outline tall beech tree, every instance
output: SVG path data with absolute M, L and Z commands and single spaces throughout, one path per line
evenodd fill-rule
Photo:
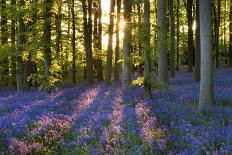
M 232 64 L 232 32 L 231 34 L 232 30 L 232 0 L 230 0 L 230 10 L 229 17 L 230 21 L 229 26 L 229 33 L 230 31 L 229 36 L 229 65 L 231 68 Z
M 174 6 L 174 0 L 169 0 L 169 9 L 170 17 L 171 33 L 170 31 L 171 35 L 171 40 L 170 55 L 170 62 L 169 64 L 170 68 L 169 66 L 170 70 L 170 76 L 173 77 L 175 76 L 175 21 Z
M 110 0 L 110 13 L 109 17 L 110 22 L 108 32 L 109 36 L 108 43 L 107 55 L 106 70 L 106 78 L 105 80 L 107 84 L 110 84 L 111 82 L 112 65 L 112 61 L 113 47 L 113 42 L 114 26 L 114 14 L 115 0 Z
M 151 89 L 151 67 L 150 50 L 150 0 L 144 0 L 144 36 L 145 34 L 144 41 L 144 98 L 146 99 L 150 99 L 152 98 Z
M 168 81 L 168 74 L 167 57 L 167 26 L 166 9 L 166 1 L 162 0 L 157 0 L 157 23 L 158 29 L 157 33 L 158 37 L 158 46 L 157 44 L 158 48 L 158 78 L 159 82 L 163 83 L 167 83 Z
M 196 25 L 195 40 L 195 66 L 194 79 L 195 81 L 199 81 L 200 79 L 200 17 L 199 12 L 200 14 L 199 9 L 199 0 L 196 0 Z
M 73 83 L 76 83 L 76 22 L 75 18 L 76 20 L 75 13 L 75 0 L 72 0 L 71 15 L 72 13 L 72 31 L 73 29 L 72 38 L 72 75 L 73 77 L 72 76 Z
M 188 28 L 188 54 L 187 52 L 188 58 L 188 71 L 191 72 L 193 71 L 193 59 L 194 55 L 193 48 L 194 48 L 193 43 L 193 28 L 192 30 L 193 24 L 193 18 L 192 13 L 193 13 L 192 9 L 193 5 L 193 0 L 187 0 L 187 12 Z
M 114 80 L 117 81 L 119 80 L 120 70 L 120 64 L 118 62 L 120 58 L 120 25 L 121 9 L 121 0 L 117 0 L 117 14 L 116 29 L 116 38 L 115 53 L 115 64 L 114 68 L 115 66 L 114 75 Z
M 131 20 L 132 2 L 129 0 L 123 0 L 124 4 L 124 23 L 125 21 L 124 32 L 123 49 L 123 67 L 122 84 L 123 90 L 128 89 L 131 83 L 131 23 L 130 25 Z
M 212 38 L 212 24 L 211 5 L 211 1 L 209 0 L 200 0 L 200 26 L 201 30 L 200 30 L 201 50 L 201 73 L 200 78 L 201 76 L 200 86 L 199 103 L 202 108 L 212 105 L 214 101 L 214 95 L 213 76 L 213 65 Z
M 17 62 L 17 92 L 21 92 L 24 91 L 24 63 L 22 57 L 22 53 L 24 49 L 24 45 L 26 44 L 25 30 L 25 26 L 23 18 L 23 14 L 22 13 L 18 20 L 19 24 L 18 39 L 18 45 Z M 20 0 L 19 3 L 19 12 L 23 12 L 23 8 L 25 4 L 24 0 Z
M 45 81 L 48 82 L 49 82 L 49 78 L 51 74 L 50 70 L 51 64 L 51 53 L 52 55 L 51 46 L 51 32 L 52 24 L 51 26 L 52 11 L 51 13 L 52 5 L 53 1 L 51 0 L 44 0 L 44 7 L 45 5 L 44 15 L 43 20 L 44 18 L 44 24 L 43 31 L 44 31 L 43 35 L 44 43 L 44 50 L 45 66 Z

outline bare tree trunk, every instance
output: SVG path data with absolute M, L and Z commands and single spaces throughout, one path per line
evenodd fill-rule
M 98 0 L 99 9 L 98 12 L 99 17 L 98 24 L 98 39 L 99 37 L 98 46 L 98 60 L 97 64 L 98 63 L 97 67 L 98 73 L 98 81 L 103 81 L 103 72 L 102 57 L 102 9 L 101 4 L 102 4 L 101 0 Z
M 131 17 L 131 12 L 132 6 L 131 1 L 125 0 L 124 1 L 124 19 L 125 23 L 124 32 L 123 49 L 123 67 L 122 84 L 123 90 L 124 90 L 128 89 L 131 83 L 131 49 L 131 23 L 130 25 Z
M 229 38 L 229 65 L 231 68 L 232 64 L 232 33 L 230 33 Z M 230 0 L 230 18 L 229 16 L 230 20 L 229 31 L 232 32 L 232 0 Z
M 180 50 L 179 46 L 180 38 L 180 29 L 179 31 L 180 27 L 180 18 L 179 20 L 180 12 L 179 10 L 180 0 L 177 0 L 177 11 L 176 9 L 177 13 L 176 11 L 177 21 L 177 35 L 176 33 L 177 37 L 177 43 L 176 47 L 177 45 L 176 58 L 176 70 L 179 71 L 179 56 Z
M 166 49 L 167 45 L 167 26 L 166 9 L 166 1 L 164 0 L 157 0 L 157 12 L 158 10 L 157 18 L 158 22 L 157 20 L 158 29 L 159 29 L 157 33 L 158 35 L 158 78 L 159 82 L 164 83 L 168 83 L 168 74 L 167 57 Z
M 196 81 L 200 81 L 200 57 L 201 59 L 200 55 L 200 51 L 201 53 L 200 48 L 201 48 L 200 45 L 200 17 L 199 12 L 200 14 L 199 9 L 199 0 L 196 0 L 196 30 L 195 41 L 196 45 L 195 52 L 195 65 L 194 80 Z
M 115 0 L 111 0 L 110 3 L 110 22 L 108 32 L 109 36 L 108 41 L 107 59 L 106 64 L 106 78 L 105 80 L 106 84 L 110 84 L 111 83 L 111 79 L 112 65 L 112 60 L 113 46 L 112 48 L 113 44 L 113 40 L 114 26 L 114 14 Z
M 92 0 L 88 0 L 88 8 L 85 0 L 82 0 L 83 18 L 84 24 L 84 43 L 86 54 L 86 59 L 87 65 L 86 69 L 88 83 L 91 84 L 93 83 L 93 75 L 92 52 L 92 16 Z
M 76 26 L 75 21 L 76 23 L 75 16 L 75 2 L 76 1 L 72 0 L 72 6 L 71 10 L 72 16 L 72 28 L 73 32 L 72 37 L 72 77 L 73 83 L 76 83 L 76 46 L 75 42 L 76 38 L 76 33 L 75 35 L 76 31 Z
M 193 71 L 192 66 L 193 68 L 193 55 L 194 57 L 193 52 L 193 29 L 192 31 L 193 24 L 192 9 L 193 4 L 193 0 L 187 0 L 187 11 L 188 27 L 188 71 L 191 72 Z
M 170 68 L 169 66 L 170 70 L 170 76 L 173 77 L 175 76 L 175 22 L 174 7 L 174 0 L 169 0 L 169 6 L 170 4 L 169 9 L 170 16 L 171 32 L 171 41 L 170 56 L 170 62 L 169 64 Z
M 13 51 L 16 51 L 16 45 L 15 47 L 16 39 L 16 21 L 13 17 L 11 20 L 11 47 Z M 11 74 L 14 80 L 13 83 L 13 85 L 15 85 L 16 73 L 16 63 L 15 56 L 12 56 L 11 59 Z M 16 0 L 11 0 L 11 7 L 14 9 L 16 9 Z
M 21 55 L 23 51 L 25 43 L 26 43 L 25 32 L 25 26 L 22 15 L 19 18 L 18 22 L 19 22 L 18 40 L 18 52 L 19 54 L 17 56 L 17 74 L 16 72 L 17 76 L 17 92 L 22 92 L 24 89 L 24 67 L 23 60 Z M 19 3 L 19 11 L 22 11 L 23 7 L 25 4 L 24 0 L 20 0 Z
M 45 0 L 44 2 L 45 6 L 44 19 L 44 49 L 45 65 L 45 81 L 48 82 L 49 82 L 49 78 L 51 73 L 50 74 L 51 60 L 51 20 L 52 14 L 51 10 L 52 6 L 52 0 Z
M 213 63 L 212 44 L 212 30 L 211 32 L 212 25 L 211 6 L 211 1 L 209 0 L 200 0 L 200 24 L 201 32 L 200 30 L 201 48 L 201 77 L 200 86 L 199 103 L 201 108 L 204 108 L 213 104 L 214 100 L 214 95 L 213 76 Z
M 150 99 L 152 98 L 151 89 L 151 68 L 150 51 L 150 0 L 144 0 L 144 34 L 146 34 L 144 40 L 144 98 L 146 99 Z
M 1 45 L 4 46 L 6 45 L 8 39 L 7 32 L 8 28 L 7 27 L 7 8 L 6 4 L 7 6 L 6 0 L 1 0 L 1 5 L 0 3 L 1 7 L 0 9 L 1 19 L 0 23 L 1 27 Z M 4 56 L 6 57 L 2 58 L 2 62 L 1 63 L 3 70 L 4 71 L 0 72 L 1 76 L 3 76 L 8 77 L 9 75 L 8 61 L 8 57 Z M 3 82 L 7 82 L 6 80 Z M 6 83 L 5 83 L 6 85 L 8 84 Z
M 121 5 L 121 0 L 117 0 L 117 15 L 116 30 L 116 39 L 115 54 L 115 67 L 114 76 L 114 80 L 117 81 L 119 80 L 120 64 L 118 63 L 120 54 L 120 37 L 119 39 L 120 35 L 119 36 L 120 32 L 120 21 Z

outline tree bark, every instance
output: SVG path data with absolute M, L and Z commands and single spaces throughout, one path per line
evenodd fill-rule
M 73 31 L 72 38 L 72 77 L 73 83 L 76 83 L 76 46 L 75 42 L 76 38 L 76 26 L 75 21 L 76 23 L 75 16 L 75 2 L 76 1 L 72 0 L 72 6 L 71 10 L 72 16 L 72 33 Z
M 169 6 L 170 4 L 169 9 L 170 17 L 171 33 L 171 41 L 170 56 L 170 64 L 169 62 L 170 68 L 169 66 L 170 70 L 170 77 L 174 77 L 175 75 L 175 22 L 174 7 L 174 0 L 169 0 Z
M 128 89 L 131 83 L 131 23 L 130 25 L 131 17 L 131 12 L 132 6 L 131 1 L 127 0 L 124 0 L 124 19 L 125 23 L 124 30 L 123 49 L 123 67 L 122 84 L 123 90 L 124 90 Z
M 152 98 L 151 87 L 151 68 L 150 51 L 150 0 L 144 0 L 144 34 L 146 34 L 144 40 L 144 98 L 146 99 L 150 99 Z
M 120 35 L 120 21 L 121 5 L 121 0 L 117 0 L 117 15 L 116 30 L 116 39 L 115 54 L 115 65 L 114 76 L 114 80 L 117 81 L 119 80 L 120 64 L 118 63 L 120 56 L 120 37 L 119 39 Z
M 193 56 L 194 58 L 193 51 L 193 29 L 192 31 L 193 24 L 192 9 L 193 4 L 193 0 L 187 0 L 187 12 L 188 28 L 188 71 L 191 72 L 193 71 L 192 66 L 193 68 Z
M 24 90 L 24 66 L 22 57 L 22 53 L 24 48 L 25 42 L 26 44 L 25 31 L 25 26 L 22 15 L 19 18 L 18 22 L 19 22 L 18 39 L 18 45 L 17 62 L 17 92 L 23 92 Z M 19 3 L 19 12 L 23 11 L 23 7 L 25 4 L 24 0 L 20 0 Z
M 180 61 L 179 56 L 180 50 L 179 46 L 180 38 L 180 29 L 179 31 L 180 27 L 180 17 L 179 19 L 180 13 L 179 9 L 180 1 L 181 0 L 177 0 L 177 8 L 176 12 L 177 20 L 177 35 L 176 33 L 177 39 L 177 43 L 176 47 L 177 45 L 176 58 L 176 70 L 179 71 L 179 59 Z
M 167 57 L 166 49 L 167 45 L 167 26 L 166 9 L 166 1 L 164 0 L 157 0 L 157 10 L 158 12 L 157 17 L 158 33 L 157 31 L 158 37 L 158 78 L 159 82 L 164 83 L 168 83 L 168 74 Z
M 113 41 L 114 25 L 114 14 L 115 0 L 111 0 L 110 3 L 110 20 L 109 18 L 110 22 L 108 32 L 109 36 L 108 41 L 107 58 L 106 65 L 106 78 L 105 80 L 106 84 L 110 84 L 111 83 L 111 79 L 112 65 L 112 61 L 113 45 Z
M 44 37 L 44 49 L 45 65 L 45 81 L 48 82 L 49 82 L 49 78 L 51 73 L 50 74 L 51 60 L 51 20 L 52 14 L 51 10 L 52 6 L 52 0 L 45 0 L 44 3 L 45 7 L 44 18 L 44 35 L 43 33 Z
M 229 29 L 230 34 L 229 35 L 229 65 L 231 68 L 232 64 L 232 0 L 230 0 L 230 18 L 229 16 L 230 20 Z
M 195 42 L 196 46 L 195 51 L 195 65 L 194 80 L 196 81 L 200 81 L 200 57 L 201 59 L 200 54 L 200 47 L 201 49 L 200 44 L 200 17 L 199 12 L 200 14 L 199 9 L 199 0 L 196 0 L 196 29 Z
M 211 31 L 212 25 L 211 6 L 211 1 L 209 0 L 200 0 L 200 24 L 201 32 L 200 30 L 201 48 L 201 77 L 200 86 L 199 103 L 201 108 L 204 108 L 213 104 L 214 100 L 214 95 L 213 76 L 213 63 L 212 44 L 212 29 Z

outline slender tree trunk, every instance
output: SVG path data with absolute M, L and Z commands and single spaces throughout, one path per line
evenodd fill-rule
M 204 108 L 213 104 L 214 100 L 214 95 L 213 76 L 213 63 L 212 44 L 212 30 L 211 32 L 212 25 L 211 6 L 211 1 L 209 0 L 200 0 L 200 24 L 201 32 L 200 30 L 201 48 L 201 75 L 200 88 L 199 101 L 200 107 Z
M 168 74 L 167 57 L 166 49 L 167 45 L 167 26 L 166 9 L 166 1 L 164 0 L 157 0 L 157 12 L 158 10 L 157 18 L 158 22 L 157 20 L 158 29 L 159 29 L 157 33 L 158 35 L 158 78 L 159 82 L 164 83 L 168 83 Z
M 24 89 L 24 67 L 23 60 L 21 55 L 23 51 L 25 43 L 26 43 L 25 32 L 25 26 L 22 15 L 19 18 L 18 22 L 19 22 L 18 39 L 18 52 L 19 54 L 17 56 L 17 92 L 22 92 Z M 23 11 L 22 10 L 25 4 L 24 0 L 20 0 L 19 3 L 19 11 Z
M 199 9 L 199 0 L 196 0 L 196 29 L 195 42 L 196 46 L 195 51 L 195 65 L 194 80 L 196 81 L 200 81 L 200 47 L 201 49 L 200 44 L 200 17 L 199 12 L 200 14 Z
M 82 0 L 83 18 L 84 24 L 84 43 L 86 54 L 86 65 L 87 63 L 86 70 L 88 83 L 91 84 L 93 83 L 93 66 L 92 61 L 93 63 L 92 56 L 92 16 L 92 0 L 88 0 L 88 8 L 85 0 Z
M 48 82 L 49 82 L 49 78 L 51 73 L 50 74 L 51 60 L 51 20 L 52 14 L 51 10 L 52 6 L 52 0 L 45 0 L 44 3 L 45 7 L 44 18 L 44 49 L 45 65 L 45 81 Z
M 110 3 L 110 21 L 108 33 L 109 35 L 108 46 L 107 55 L 106 70 L 106 84 L 110 84 L 111 83 L 111 79 L 112 65 L 112 61 L 113 45 L 113 41 L 114 25 L 114 14 L 115 0 L 111 0 Z
M 193 4 L 193 0 L 187 0 L 187 11 L 188 27 L 188 71 L 191 72 L 193 71 L 192 66 L 193 68 L 193 56 L 194 58 L 193 51 L 193 29 L 192 31 L 193 24 L 192 9 Z
M 125 0 L 124 1 L 124 19 L 125 23 L 124 30 L 123 50 L 123 67 L 122 84 L 123 90 L 124 90 L 128 89 L 131 83 L 131 49 L 131 23 L 130 25 L 131 17 L 131 12 L 132 6 L 131 1 Z
M 220 9 L 221 11 L 220 7 L 221 9 L 221 4 L 220 0 L 218 0 L 218 7 L 216 12 L 216 1 L 214 0 L 213 3 L 213 10 L 214 18 L 213 16 L 214 20 L 214 43 L 215 47 L 214 45 L 215 51 L 215 64 L 216 68 L 219 68 L 219 37 L 220 21 L 220 11 L 221 13 Z
M 225 55 L 224 54 L 225 58 L 225 64 L 229 63 L 228 62 L 227 59 L 228 61 L 227 52 L 226 37 L 226 33 L 227 29 L 226 25 L 227 11 L 227 1 L 225 1 L 225 10 L 224 14 L 223 27 L 223 37 L 224 35 L 223 40 L 224 53 Z
M 55 16 L 56 30 L 56 44 L 55 48 L 56 46 L 57 60 L 61 59 L 60 58 L 61 50 L 61 38 L 62 34 L 61 25 L 61 12 L 62 2 L 60 0 L 56 3 L 58 3 L 58 11 Z M 59 64 L 59 61 L 58 62 Z
M 11 47 L 14 52 L 16 49 L 15 45 L 16 39 L 16 22 L 14 18 L 12 18 L 11 21 Z M 11 73 L 14 80 L 13 83 L 15 86 L 16 72 L 16 61 L 14 56 L 12 56 L 11 59 Z M 16 9 L 16 0 L 11 0 L 11 5 L 12 9 Z
M 146 99 L 150 99 L 152 98 L 151 89 L 151 68 L 150 51 L 150 0 L 144 0 L 144 34 L 146 34 L 144 40 L 144 98 Z
M 98 63 L 97 67 L 98 73 L 98 81 L 103 81 L 103 73 L 102 58 L 102 9 L 101 4 L 102 4 L 101 0 L 98 0 L 98 4 L 99 8 L 98 13 L 99 17 L 97 18 L 99 18 L 98 23 L 98 39 L 99 37 L 98 46 L 98 60 L 97 64 Z
M 170 70 L 170 76 L 173 77 L 175 76 L 175 22 L 174 7 L 174 0 L 169 0 L 169 6 L 170 4 L 169 9 L 170 16 L 171 32 L 171 41 L 170 56 L 170 64 L 169 62 L 170 68 L 169 66 Z
M 72 0 L 72 6 L 71 10 L 72 16 L 72 32 L 73 30 L 72 39 L 72 77 L 73 83 L 76 83 L 76 46 L 75 42 L 76 38 L 76 27 L 75 20 L 76 22 L 75 17 L 75 2 L 76 1 Z
M 229 19 L 230 17 L 229 31 L 230 32 L 229 39 L 229 65 L 231 68 L 232 64 L 232 32 L 231 34 L 232 30 L 232 0 L 230 0 L 230 15 Z
M 4 46 L 6 45 L 8 39 L 7 36 L 7 15 L 6 0 L 1 0 L 1 4 L 0 4 L 1 6 L 0 11 L 1 19 L 0 23 L 1 27 L 1 45 Z M 3 69 L 1 73 L 0 71 L 1 76 L 3 76 L 8 77 L 9 75 L 8 61 L 8 57 L 4 57 L 3 59 L 2 57 L 2 64 L 1 64 Z M 8 82 L 7 84 L 8 81 L 4 81 L 7 86 Z
M 177 43 L 176 47 L 177 45 L 176 58 L 176 70 L 179 71 L 179 56 L 180 50 L 179 46 L 180 38 L 180 29 L 179 31 L 180 27 L 180 17 L 179 19 L 180 13 L 179 9 L 180 1 L 181 0 L 177 0 L 177 11 L 176 9 L 177 13 L 176 11 L 177 16 L 176 14 L 177 18 L 177 35 L 176 33 L 177 37 Z
M 114 80 L 117 81 L 119 80 L 120 64 L 118 63 L 120 56 L 120 37 L 119 39 L 120 35 L 120 21 L 121 5 L 121 0 L 117 0 L 117 15 L 116 30 L 116 39 L 115 54 L 115 67 L 114 76 Z

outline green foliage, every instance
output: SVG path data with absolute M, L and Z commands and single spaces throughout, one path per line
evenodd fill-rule
M 167 84 L 163 83 L 152 83 L 152 88 L 155 89 L 166 90 L 170 88 L 171 87 Z
M 232 100 L 231 100 L 227 98 L 222 98 L 224 99 L 221 99 L 218 101 L 220 105 L 225 106 L 232 106 Z

